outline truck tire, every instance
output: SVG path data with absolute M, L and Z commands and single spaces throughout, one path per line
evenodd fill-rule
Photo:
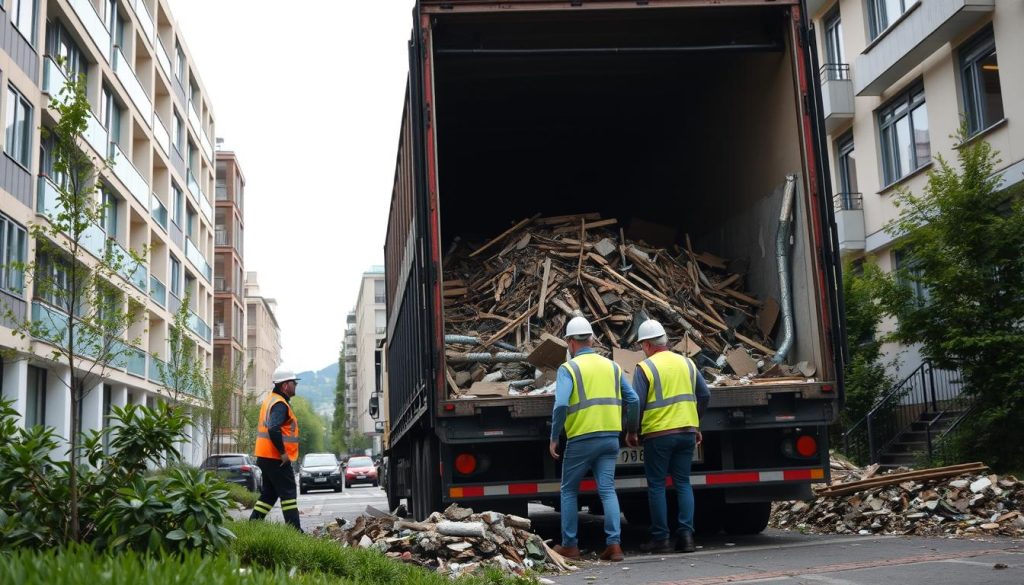
M 724 508 L 724 528 L 729 535 L 752 535 L 761 533 L 768 525 L 771 509 L 771 502 L 752 502 L 748 503 L 740 503 L 726 504 Z

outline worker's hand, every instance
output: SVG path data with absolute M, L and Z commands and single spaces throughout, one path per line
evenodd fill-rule
M 290 465 L 291 461 L 290 456 L 286 453 L 282 453 L 281 456 L 281 466 Z
M 625 441 L 627 446 L 632 447 L 639 447 L 639 441 L 637 433 L 631 432 L 626 434 Z
M 559 460 L 560 456 L 557 451 L 558 447 L 558 441 L 551 441 L 549 445 L 549 451 L 551 455 L 555 460 Z
M 703 440 L 702 434 L 698 429 L 696 432 L 696 444 L 697 446 L 701 445 Z

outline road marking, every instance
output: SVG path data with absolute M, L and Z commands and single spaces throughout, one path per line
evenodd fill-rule
M 981 566 L 988 568 L 992 568 L 993 564 L 994 563 L 988 562 L 972 561 L 968 560 L 958 559 L 947 559 L 938 562 L 947 563 L 951 563 L 968 565 Z M 1017 554 L 1015 553 L 1008 553 L 1009 554 Z
M 799 569 L 790 569 L 767 572 L 755 572 L 698 578 L 679 581 L 660 582 L 656 585 L 711 585 L 747 583 L 782 577 L 810 579 L 812 575 L 817 575 L 863 569 L 868 569 L 904 565 L 918 564 L 999 554 L 1006 554 L 1011 551 L 1005 549 L 984 549 L 980 550 L 931 554 L 891 559 L 877 559 L 866 561 L 844 563 Z
M 818 582 L 828 585 L 863 585 L 863 583 L 859 583 L 854 581 L 821 575 L 810 575 L 802 574 L 797 577 L 803 580 Z

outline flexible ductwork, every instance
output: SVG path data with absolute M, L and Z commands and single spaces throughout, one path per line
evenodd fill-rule
M 790 240 L 792 232 L 792 218 L 795 195 L 796 175 L 787 175 L 780 213 L 776 241 L 776 254 L 780 291 L 780 301 L 782 316 L 782 338 L 772 359 L 773 363 L 784 363 L 794 343 L 794 328 L 793 305 L 790 270 Z

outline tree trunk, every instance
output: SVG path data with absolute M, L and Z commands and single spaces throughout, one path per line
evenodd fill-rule
M 71 540 L 77 543 L 80 539 L 79 510 L 79 501 L 77 468 L 79 456 L 78 451 L 78 434 L 77 429 L 80 424 L 79 418 L 79 404 L 82 399 L 81 382 L 75 381 L 74 371 L 72 367 L 71 374 L 71 419 L 70 440 L 69 502 L 70 506 L 70 532 Z

